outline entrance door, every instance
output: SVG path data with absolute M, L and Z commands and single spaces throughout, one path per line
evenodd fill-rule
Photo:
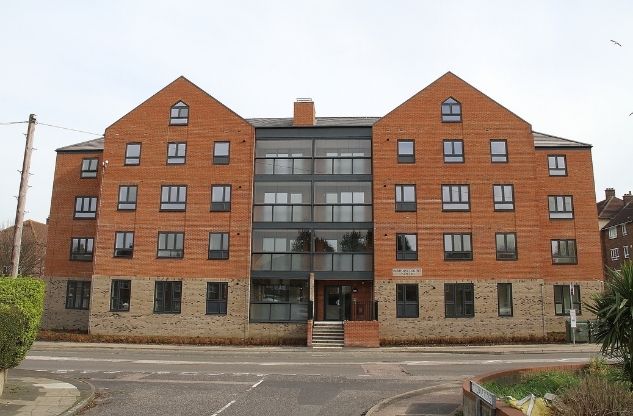
M 325 287 L 325 309 L 324 307 L 325 315 L 325 320 L 331 320 L 338 321 L 349 320 L 351 315 L 351 295 L 352 291 L 351 286 L 331 285 Z

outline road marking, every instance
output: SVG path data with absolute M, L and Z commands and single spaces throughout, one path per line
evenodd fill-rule
M 121 373 L 121 371 L 117 371 L 119 370 L 115 371 L 103 371 L 104 374 L 114 374 Z
M 224 381 L 194 380 L 175 380 L 159 379 L 157 380 L 151 379 L 129 380 L 113 378 L 91 378 L 90 381 L 117 382 L 125 382 L 123 383 L 132 382 L 138 383 L 171 384 L 207 384 L 230 385 L 251 385 L 251 382 Z
M 180 375 L 189 375 L 193 376 L 198 375 L 198 372 L 181 372 Z
M 250 387 L 247 391 L 250 391 L 254 389 L 260 385 L 264 380 L 263 378 L 257 382 Z
M 542 358 L 509 359 L 505 360 L 456 360 L 397 361 L 392 362 L 378 361 L 344 362 L 255 362 L 249 361 L 239 362 L 191 361 L 161 360 L 143 360 L 121 359 L 90 358 L 76 357 L 64 357 L 31 355 L 26 357 L 26 360 L 37 361 L 63 361 L 125 363 L 130 364 L 182 365 L 212 365 L 225 366 L 248 365 L 268 367 L 274 366 L 285 367 L 308 366 L 338 366 L 386 365 L 384 364 L 397 365 L 428 366 L 445 366 L 478 365 L 493 363 L 514 364 L 529 363 L 579 362 L 580 363 L 589 361 L 589 358 L 566 358 L 562 359 Z M 237 374 L 250 374 L 248 373 L 234 373 Z
M 233 404 L 234 404 L 236 400 L 233 400 L 220 409 L 215 413 L 210 416 L 216 416 L 220 414 L 222 412 L 228 408 Z
M 73 389 L 77 390 L 77 388 L 73 385 L 68 383 L 62 382 L 56 382 L 52 383 L 36 383 L 32 386 L 41 387 L 45 389 Z

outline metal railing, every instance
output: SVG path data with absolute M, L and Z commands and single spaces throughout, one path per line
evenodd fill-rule
M 351 307 L 351 314 L 348 320 L 355 321 L 373 321 L 378 320 L 378 301 L 357 301 L 353 300 Z

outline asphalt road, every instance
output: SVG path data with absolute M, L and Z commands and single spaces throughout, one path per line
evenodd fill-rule
M 51 345 L 41 346 L 36 345 L 19 368 L 85 379 L 97 388 L 96 405 L 82 414 L 87 416 L 106 415 L 110 416 L 183 415 L 229 416 L 234 415 L 361 415 L 382 399 L 416 389 L 451 383 L 457 388 L 462 380 L 473 375 L 503 369 L 586 361 L 593 354 L 587 353 L 490 354 L 486 353 L 458 354 L 443 352 L 417 352 L 405 350 L 375 349 L 314 350 L 306 348 L 211 348 L 199 349 L 190 347 L 152 348 L 80 347 L 62 348 Z

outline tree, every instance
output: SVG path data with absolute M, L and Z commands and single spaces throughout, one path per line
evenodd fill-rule
M 632 360 L 633 348 L 633 264 L 630 260 L 622 264 L 621 270 L 610 269 L 605 284 L 607 289 L 602 293 L 595 296 L 592 304 L 588 305 L 588 310 L 596 315 L 598 321 L 595 336 L 596 341 L 602 343 L 601 350 L 605 356 L 620 359 L 624 372 L 630 382 L 633 390 L 633 364 Z

